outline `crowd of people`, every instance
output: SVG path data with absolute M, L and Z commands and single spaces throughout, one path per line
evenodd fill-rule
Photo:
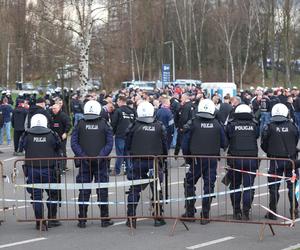
M 296 87 L 292 89 L 267 89 L 259 88 L 242 91 L 236 96 L 220 96 L 217 91 L 211 96 L 199 87 L 193 86 L 185 88 L 170 85 L 162 89 L 155 89 L 152 93 L 137 89 L 121 89 L 110 94 L 103 90 L 98 94 L 93 92 L 82 96 L 79 91 L 72 93 L 66 89 L 56 89 L 55 94 L 47 93 L 42 97 L 20 93 L 16 100 L 15 109 L 10 93 L 2 93 L 2 103 L 0 107 L 3 118 L 3 125 L 0 132 L 0 143 L 3 142 L 3 131 L 6 131 L 7 144 L 10 144 L 10 122 L 14 130 L 14 155 L 20 155 L 25 149 L 25 158 L 51 157 L 60 155 L 66 156 L 66 142 L 72 126 L 71 147 L 76 157 L 110 156 L 114 143 L 117 157 L 113 168 L 108 160 L 99 160 L 81 161 L 77 163 L 78 171 L 76 183 L 102 183 L 109 182 L 109 174 L 115 176 L 126 174 L 129 180 L 147 179 L 153 168 L 153 159 L 142 157 L 146 155 L 169 155 L 173 147 L 175 158 L 182 152 L 185 157 L 185 164 L 190 167 L 184 178 L 185 212 L 182 216 L 183 220 L 193 221 L 195 217 L 196 183 L 202 177 L 204 181 L 204 194 L 213 193 L 217 174 L 217 159 L 206 156 L 220 156 L 220 148 L 227 149 L 227 155 L 242 157 L 258 157 L 258 138 L 261 137 L 261 147 L 268 157 L 290 158 L 295 160 L 297 156 L 298 130 L 300 123 L 300 100 L 299 91 Z M 240 186 L 251 187 L 255 179 L 255 175 L 234 171 L 240 169 L 255 172 L 259 167 L 259 161 L 245 158 L 228 160 L 227 184 L 231 190 L 239 189 Z M 254 189 L 248 189 L 243 192 L 234 192 L 230 195 L 233 208 L 233 217 L 237 220 L 249 220 L 254 193 Z M 134 219 L 128 219 L 127 226 L 136 227 L 136 211 L 143 185 L 136 185 L 129 188 L 128 195 L 127 216 Z M 53 174 L 41 169 L 49 167 L 49 162 L 40 162 L 36 165 L 26 161 L 28 183 L 50 182 L 46 175 Z M 109 216 L 108 197 L 108 188 L 98 188 L 97 192 L 103 227 L 111 226 L 114 222 L 104 218 Z M 79 191 L 79 217 L 78 227 L 82 228 L 86 227 L 86 219 L 91 190 L 83 189 Z M 269 174 L 292 176 L 292 169 L 287 161 L 270 161 Z M 270 197 L 269 207 L 273 211 L 266 214 L 265 218 L 275 220 L 280 184 L 269 185 Z M 212 197 L 202 198 L 201 224 L 209 223 L 210 207 Z M 48 227 L 59 226 L 60 222 L 56 219 L 57 203 L 48 203 Z M 293 184 L 288 181 L 291 218 L 298 217 L 298 202 L 293 208 Z M 42 203 L 33 203 L 36 219 L 43 219 Z M 29 189 L 33 200 L 41 200 L 41 190 Z M 160 217 L 163 213 L 162 204 L 154 204 L 153 209 Z M 58 193 L 47 191 L 51 201 L 58 200 Z M 155 226 L 165 225 L 165 221 L 161 218 L 155 218 Z M 159 177 L 161 183 L 165 164 L 161 161 Z M 47 224 L 38 222 L 37 227 L 46 230 Z M 163 194 L 161 190 L 156 196 L 163 200 Z M 267 181 L 272 182 L 277 178 L 269 177 Z M 67 164 L 63 163 L 63 171 L 67 170 Z M 122 156 L 131 155 L 131 160 Z M 198 156 L 190 159 L 189 155 Z M 54 167 L 54 160 L 50 165 Z

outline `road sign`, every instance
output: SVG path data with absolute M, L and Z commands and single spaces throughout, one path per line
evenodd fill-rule
M 162 81 L 163 83 L 170 82 L 170 64 L 163 64 L 162 67 Z

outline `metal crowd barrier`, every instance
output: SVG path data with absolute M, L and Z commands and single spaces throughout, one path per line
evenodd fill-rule
M 136 216 L 130 216 L 133 218 L 144 218 L 153 219 L 154 215 L 151 207 L 155 202 L 152 201 L 157 199 L 155 195 L 151 201 L 152 195 L 151 188 L 146 188 L 148 184 L 157 185 L 154 178 L 147 175 L 141 180 L 138 179 L 134 180 L 129 178 L 123 173 L 120 175 L 112 175 L 113 169 L 112 170 L 113 163 L 118 157 L 113 157 L 63 158 L 58 158 L 20 159 L 15 161 L 14 166 L 13 182 L 15 183 L 16 214 L 18 222 L 36 222 L 41 220 L 35 218 L 32 204 L 39 203 L 43 204 L 44 215 L 42 220 L 49 220 L 47 217 L 47 204 L 58 204 L 58 210 L 55 220 L 66 221 L 79 220 L 78 213 L 79 215 L 79 205 L 88 205 L 88 212 L 86 217 L 80 219 L 84 219 L 88 221 L 93 220 L 109 219 L 120 220 L 121 224 L 127 217 L 127 197 L 130 187 L 142 186 L 147 189 L 141 194 L 139 205 L 136 212 Z M 55 173 L 56 177 L 54 182 L 45 181 L 41 176 L 35 179 L 34 183 L 28 180 L 34 179 L 34 174 L 25 166 L 31 166 L 35 162 L 37 171 L 51 173 L 50 168 Z M 79 201 L 79 190 L 92 190 L 89 200 Z M 101 217 L 99 206 L 109 205 L 109 217 Z M 31 195 L 29 191 L 32 190 L 43 190 L 43 198 L 41 201 L 35 194 Z M 87 167 L 88 171 L 85 171 L 83 183 L 78 183 L 80 179 L 78 176 L 83 167 Z M 108 201 L 101 200 L 101 190 L 108 189 Z M 95 176 L 100 180 L 104 174 L 109 177 L 109 182 L 104 181 L 103 183 L 95 181 Z M 152 159 L 155 164 L 154 156 L 146 156 L 142 159 Z M 93 176 L 91 183 L 87 181 L 89 176 Z M 135 164 L 140 165 L 141 160 L 137 159 Z M 48 197 L 47 192 L 48 191 L 50 196 L 50 201 L 47 201 Z M 124 157 L 131 161 L 133 160 L 129 157 Z M 63 164 L 68 168 L 64 170 Z M 48 190 L 54 190 L 53 192 L 49 192 Z M 98 200 L 98 190 L 100 195 Z M 128 170 L 128 176 L 131 170 Z M 23 173 L 27 170 L 27 174 Z M 141 171 L 136 172 L 141 174 Z M 59 194 L 57 196 L 56 190 Z
M 1 160 L 0 163 L 0 226 L 3 221 L 4 223 L 5 217 L 5 208 L 6 210 L 5 203 L 5 196 L 4 185 L 4 181 L 6 177 L 4 174 L 3 162 Z
M 132 227 L 132 220 L 137 219 L 137 226 L 141 223 L 152 224 L 153 219 L 173 220 L 172 235 L 179 221 L 188 229 L 187 221 L 213 221 L 230 223 L 261 224 L 260 237 L 262 239 L 265 227 L 269 226 L 274 235 L 273 226 L 292 227 L 295 223 L 295 213 L 296 209 L 295 190 L 296 172 L 294 162 L 288 159 L 276 158 L 265 158 L 218 156 L 191 156 L 187 157 L 179 156 L 143 156 L 138 158 L 122 157 L 128 161 L 128 167 L 125 174 L 112 175 L 113 162 L 120 157 L 110 157 L 84 158 L 26 159 L 26 165 L 29 166 L 35 162 L 39 171 L 49 172 L 55 166 L 55 182 L 51 182 L 37 178 L 31 184 L 29 175 L 25 176 L 24 171 L 25 158 L 14 162 L 14 179 L 16 199 L 16 208 L 22 207 L 22 209 L 16 209 L 17 221 L 22 222 L 36 221 L 31 204 L 58 204 L 57 219 L 63 221 L 78 220 L 79 205 L 89 205 L 87 215 L 84 219 L 88 220 L 113 219 L 122 222 L 129 217 Z M 233 211 L 231 197 L 235 197 L 241 194 L 241 200 L 251 194 L 252 204 L 249 216 L 249 220 L 233 218 Z M 280 183 L 278 202 L 276 213 L 272 213 L 269 209 L 270 194 L 269 190 L 272 185 L 277 187 Z M 285 169 L 290 168 L 291 176 L 279 175 L 267 175 L 271 164 L 280 164 L 285 161 Z M 210 186 L 214 186 L 214 190 L 204 193 L 203 188 L 204 182 L 203 175 L 205 171 L 210 175 L 214 175 L 211 164 L 217 160 L 217 170 L 214 184 L 210 179 L 206 182 Z M 195 184 L 196 190 L 194 195 L 188 194 L 183 180 L 198 172 L 200 167 L 202 175 L 197 182 L 192 178 L 188 185 Z M 181 216 L 185 211 L 186 201 L 195 200 L 195 207 L 197 211 L 194 218 L 189 219 Z M 36 196 L 28 194 L 31 189 L 46 190 L 56 190 L 48 194 L 56 196 L 47 201 L 45 191 L 42 200 L 36 201 Z M 201 203 L 203 199 L 211 200 L 211 206 L 208 218 L 201 218 Z M 253 186 L 247 187 L 241 185 L 237 186 L 238 178 L 244 178 L 245 182 L 249 177 L 254 178 Z M 222 180 L 227 172 L 231 173 L 232 188 L 223 184 Z M 88 192 L 92 189 L 90 199 L 83 201 L 79 199 L 79 191 Z M 99 210 L 104 205 L 109 205 L 109 217 L 101 217 Z M 78 174 L 85 169 L 84 176 L 94 176 L 91 185 L 88 177 L 80 181 Z M 136 214 L 127 215 L 128 207 L 137 204 Z M 259 169 L 254 168 L 245 163 L 250 160 L 259 162 Z M 276 220 L 265 219 L 265 214 L 270 212 Z M 108 190 L 108 200 L 106 200 L 101 190 Z M 136 203 L 136 196 L 141 189 L 140 200 Z M 45 206 L 43 220 L 48 220 Z M 128 201 L 128 194 L 134 197 L 134 201 Z M 103 175 L 109 176 L 109 180 L 101 179 Z M 103 181 L 102 183 L 95 181 L 95 176 Z M 290 200 L 288 193 L 288 186 L 290 190 Z M 290 212 L 290 201 L 293 204 Z M 146 221 L 139 221 L 139 219 L 146 219 Z M 237 160 L 243 163 L 237 164 Z M 64 166 L 68 167 L 64 171 Z
M 214 221 L 231 223 L 257 224 L 261 225 L 260 234 L 260 240 L 263 236 L 265 227 L 269 226 L 274 236 L 272 225 L 288 227 L 294 226 L 295 222 L 295 213 L 296 209 L 295 190 L 296 174 L 295 165 L 292 160 L 280 158 L 252 157 L 209 156 L 203 156 L 199 157 L 195 156 L 184 157 L 180 156 L 168 156 L 168 160 L 169 171 L 168 175 L 169 199 L 164 200 L 164 218 L 175 219 L 171 232 L 173 233 L 178 222 L 183 222 L 183 225 L 188 229 L 186 221 L 191 220 L 206 221 Z M 245 219 L 235 219 L 233 216 L 233 207 L 230 196 L 236 197 L 241 192 L 241 204 L 243 200 L 249 193 L 253 195 L 253 200 L 249 215 L 249 220 Z M 195 183 L 196 191 L 194 197 L 185 195 L 184 178 L 191 175 L 188 172 L 197 173 L 197 168 L 201 170 L 202 174 L 197 183 L 193 179 L 192 187 Z M 203 174 L 206 171 L 208 175 L 213 174 L 213 160 L 217 160 L 217 171 L 216 180 L 214 184 L 207 180 L 208 185 L 214 185 L 214 192 L 203 192 L 204 181 Z M 290 172 L 291 176 L 278 176 L 276 172 L 274 175 L 268 175 L 268 170 L 271 162 L 277 166 L 285 162 L 285 169 L 291 168 Z M 273 214 L 269 209 L 270 194 L 269 190 L 273 185 L 277 187 L 280 185 L 278 192 L 281 197 L 276 197 L 278 201 L 276 213 Z M 195 218 L 190 219 L 182 217 L 185 211 L 185 205 L 186 201 L 196 199 L 195 206 L 197 210 L 195 214 Z M 208 218 L 202 218 L 201 214 L 202 206 L 202 199 L 211 199 L 211 206 Z M 244 176 L 246 182 L 249 177 L 255 178 L 252 186 L 246 188 L 242 185 L 237 185 L 239 180 L 238 176 Z M 231 183 L 234 188 L 224 185 L 224 176 L 228 176 L 228 171 L 232 178 Z M 292 212 L 291 214 L 287 183 L 289 183 L 292 194 L 291 202 L 292 204 Z M 259 165 L 258 170 L 254 166 L 249 165 L 249 160 L 258 161 Z M 276 220 L 265 219 L 265 215 L 270 212 Z M 241 164 L 236 162 L 241 161 Z M 198 159 L 199 164 L 196 163 Z

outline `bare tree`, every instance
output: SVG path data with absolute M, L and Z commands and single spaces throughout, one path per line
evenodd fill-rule
M 224 42 L 228 52 L 229 60 L 231 68 L 231 81 L 235 83 L 235 71 L 234 60 L 232 50 L 232 43 L 234 35 L 237 29 L 239 23 L 238 16 L 238 12 L 234 3 L 226 3 L 221 6 L 215 11 L 214 19 L 221 32 L 221 38 Z
M 242 8 L 244 9 L 243 13 L 245 13 L 245 16 L 248 30 L 247 35 L 246 45 L 245 58 L 242 71 L 240 77 L 240 89 L 243 89 L 243 78 L 246 72 L 248 63 L 249 53 L 250 48 L 251 44 L 251 36 L 253 29 L 254 24 L 255 6 L 255 2 L 250 0 L 249 2 L 244 0 L 243 3 Z
M 202 51 L 203 33 L 204 25 L 206 20 L 206 16 L 208 11 L 208 7 L 207 0 L 202 0 L 204 1 L 193 1 L 191 5 L 192 11 L 193 28 L 197 54 L 198 64 L 199 79 L 202 79 Z M 199 21 L 199 25 L 200 27 L 197 26 L 198 22 L 198 19 L 196 22 L 195 13 L 195 3 L 199 3 L 200 12 Z

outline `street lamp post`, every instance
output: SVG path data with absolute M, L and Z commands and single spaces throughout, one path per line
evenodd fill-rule
M 7 90 L 9 88 L 10 72 L 10 51 L 11 45 L 15 44 L 17 43 L 10 43 L 9 41 L 8 45 L 7 54 L 7 81 L 6 86 Z M 21 51 L 21 55 L 20 70 L 20 79 L 22 83 L 24 79 L 23 73 L 24 71 L 23 68 L 24 70 L 23 61 L 23 48 L 16 48 L 16 49 Z
M 174 42 L 173 40 L 171 41 L 167 41 L 163 43 L 166 44 L 171 44 L 172 48 L 172 60 L 173 76 L 173 80 L 174 82 L 176 78 L 175 75 L 175 53 L 174 46 Z
M 16 44 L 14 43 L 8 43 L 7 58 L 7 79 L 6 88 L 8 89 L 9 84 L 9 80 L 10 66 L 10 45 L 12 44 Z

